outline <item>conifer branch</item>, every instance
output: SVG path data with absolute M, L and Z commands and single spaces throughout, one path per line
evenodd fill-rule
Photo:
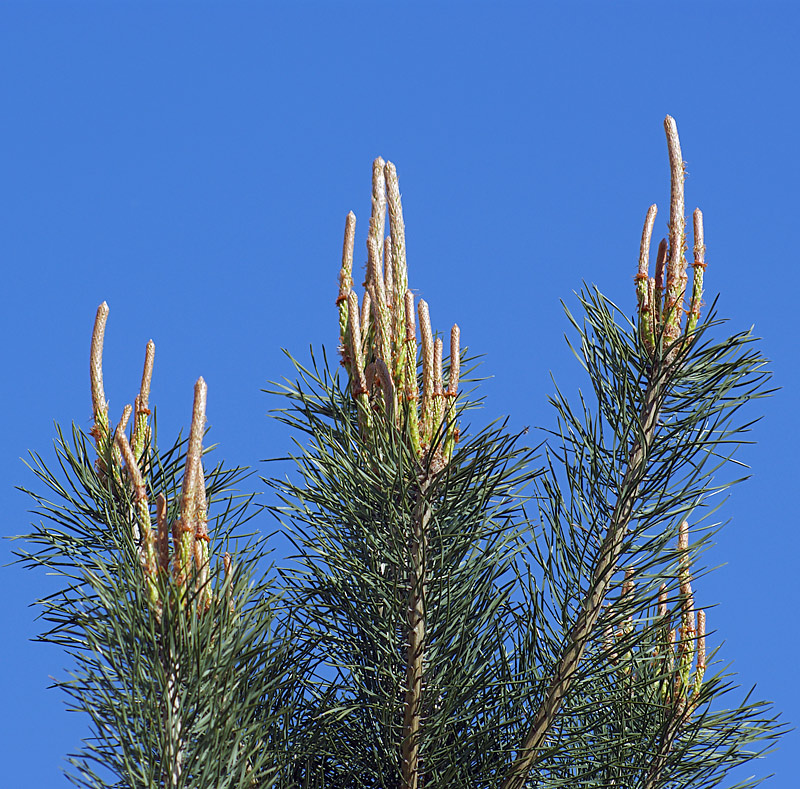
M 623 549 L 624 541 L 634 515 L 641 488 L 645 480 L 658 425 L 660 409 L 683 363 L 677 341 L 680 332 L 686 276 L 684 255 L 684 167 L 675 120 L 669 116 L 665 119 L 671 174 L 671 186 L 669 259 L 666 264 L 666 294 L 663 309 L 651 301 L 660 298 L 664 265 L 664 243 L 659 248 L 655 277 L 651 280 L 648 275 L 650 242 L 657 210 L 654 204 L 648 209 L 641 240 L 636 285 L 636 291 L 639 308 L 639 331 L 642 342 L 651 359 L 640 413 L 634 417 L 637 421 L 635 433 L 617 490 L 617 498 L 592 570 L 587 591 L 555 665 L 543 698 L 502 785 L 504 789 L 523 789 L 533 766 L 542 754 L 549 734 L 578 673 L 581 660 L 592 638 Z M 682 681 L 685 685 L 695 639 L 691 595 L 683 591 L 685 608 L 680 640 Z M 702 221 L 695 220 L 695 231 L 702 249 Z M 684 566 L 683 577 L 687 577 L 688 569 Z
M 69 679 L 55 682 L 88 718 L 92 734 L 70 762 L 75 771 L 69 777 L 76 786 L 113 786 L 209 787 L 244 789 L 273 782 L 287 762 L 280 756 L 292 725 L 282 718 L 295 702 L 284 676 L 304 669 L 289 639 L 282 641 L 275 631 L 274 596 L 266 580 L 253 573 L 264 556 L 263 540 L 240 542 L 235 573 L 228 553 L 217 570 L 211 563 L 207 514 L 209 497 L 225 495 L 228 501 L 216 519 L 226 543 L 248 517 L 246 505 L 226 492 L 243 476 L 240 470 L 214 469 L 206 482 L 202 461 L 206 391 L 202 378 L 196 387 L 188 446 L 180 440 L 163 452 L 150 440 L 149 399 L 155 345 L 148 343 L 136 408 L 127 405 L 114 432 L 110 430 L 102 374 L 102 351 L 108 306 L 103 302 L 95 318 L 90 353 L 90 384 L 94 422 L 90 438 L 74 426 L 70 443 L 59 430 L 56 446 L 58 468 L 52 473 L 37 456 L 34 470 L 53 498 L 32 494 L 45 521 L 27 538 L 35 547 L 18 555 L 27 565 L 46 568 L 62 578 L 63 589 L 42 602 L 44 618 L 52 625 L 40 638 L 65 647 L 76 662 Z M 175 557 L 170 557 L 169 528 L 175 530 Z M 170 500 L 176 502 L 181 513 L 170 522 Z M 150 501 L 155 496 L 155 530 L 151 521 Z M 101 777 L 93 770 L 96 765 L 108 772 Z M 218 590 L 225 584 L 221 606 Z
M 401 753 L 402 763 L 402 789 L 420 789 L 420 729 L 423 704 L 423 693 L 424 657 L 426 637 L 426 614 L 425 605 L 427 535 L 431 514 L 426 498 L 430 484 L 430 479 L 423 479 L 420 484 L 412 515 L 408 554 L 409 558 L 407 618 L 406 683 L 403 718 L 403 736 Z
M 315 360 L 279 391 L 291 402 L 277 417 L 311 438 L 297 459 L 302 482 L 269 480 L 282 499 L 274 513 L 289 518 L 300 567 L 279 571 L 285 603 L 270 592 L 272 582 L 254 573 L 265 557 L 260 541 L 235 542 L 246 509 L 229 500 L 209 534 L 209 509 L 240 475 L 203 466 L 207 389 L 202 377 L 196 382 L 188 440 L 160 452 L 148 421 L 154 345 L 148 342 L 139 392 L 113 431 L 103 386 L 102 357 L 108 305 L 97 308 L 90 353 L 92 437 L 73 427 L 72 445 L 59 433 L 57 457 L 66 482 L 34 456 L 34 470 L 57 500 L 33 494 L 46 525 L 27 537 L 37 546 L 23 561 L 61 573 L 65 588 L 41 602 L 52 628 L 41 639 L 65 646 L 79 665 L 70 680 L 58 683 L 92 722 L 92 738 L 74 760 L 79 786 L 104 786 L 90 765 L 108 769 L 119 786 L 320 789 L 430 789 L 696 786 L 715 786 L 728 769 L 758 756 L 781 729 L 758 702 L 720 711 L 715 701 L 729 688 L 724 674 L 707 678 L 706 614 L 694 591 L 693 559 L 704 539 L 690 546 L 688 522 L 701 520 L 705 499 L 728 485 L 715 477 L 748 428 L 731 420 L 743 403 L 765 394 L 763 361 L 746 332 L 719 342 L 710 338 L 714 317 L 701 320 L 705 250 L 702 212 L 694 211 L 694 271 L 688 310 L 683 165 L 675 121 L 666 118 L 672 190 L 667 240 L 661 240 L 650 277 L 650 252 L 658 209 L 649 206 L 642 231 L 635 281 L 637 315 L 628 321 L 596 290 L 581 294 L 584 325 L 570 315 L 593 390 L 574 411 L 559 391 L 552 399 L 558 424 L 544 444 L 545 468 L 498 423 L 462 438 L 457 422 L 472 403 L 458 391 L 471 372 L 456 324 L 450 331 L 449 361 L 431 324 L 429 305 L 409 290 L 403 215 L 396 168 L 379 157 L 373 163 L 366 273 L 362 301 L 353 289 L 354 213 L 346 219 L 336 303 L 343 377 Z
M 690 569 L 691 563 L 688 536 L 688 523 L 684 521 L 680 524 L 678 548 L 679 554 L 680 624 L 677 629 L 671 629 L 666 600 L 666 587 L 662 586 L 659 598 L 659 617 L 666 635 L 664 660 L 665 668 L 662 683 L 666 713 L 665 720 L 658 737 L 656 749 L 645 777 L 642 789 L 653 789 L 660 784 L 660 780 L 676 742 L 696 709 L 700 700 L 706 666 L 706 614 L 702 609 L 695 612 Z
M 640 487 L 646 472 L 647 462 L 657 423 L 659 408 L 663 397 L 661 383 L 656 379 L 648 384 L 640 426 L 640 431 L 631 448 L 625 473 L 619 487 L 619 496 L 598 555 L 588 591 L 568 636 L 564 650 L 554 670 L 552 679 L 516 758 L 502 784 L 502 789 L 523 789 L 533 764 L 537 759 L 564 700 L 571 687 L 584 652 L 592 636 L 621 553 L 624 539 L 632 518 Z
M 168 703 L 164 706 L 164 728 L 167 734 L 167 740 L 164 757 L 164 780 L 168 789 L 178 789 L 181 785 L 185 749 L 184 742 L 184 728 L 181 711 L 180 662 L 165 652 L 163 656 L 167 688 L 166 698 Z

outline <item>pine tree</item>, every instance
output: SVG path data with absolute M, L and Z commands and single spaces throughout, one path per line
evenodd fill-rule
M 572 346 L 592 386 L 574 408 L 558 390 L 551 399 L 556 421 L 532 450 L 501 421 L 473 431 L 466 419 L 479 402 L 465 384 L 478 384 L 457 325 L 449 333 L 449 356 L 432 326 L 429 306 L 409 289 L 404 226 L 396 168 L 380 159 L 374 161 L 366 279 L 361 300 L 352 287 L 356 216 L 347 215 L 338 304 L 341 364 L 332 369 L 326 356 L 296 365 L 297 378 L 268 390 L 283 402 L 276 415 L 299 435 L 295 480 L 266 480 L 280 502 L 271 508 L 297 547 L 297 556 L 273 576 L 265 571 L 265 540 L 242 532 L 254 506 L 231 493 L 244 471 L 203 467 L 205 383 L 198 381 L 189 438 L 160 451 L 147 417 L 153 346 L 148 349 L 141 391 L 112 432 L 102 386 L 102 343 L 107 307 L 100 305 L 92 343 L 93 434 L 57 435 L 58 474 L 35 455 L 34 471 L 54 496 L 32 493 L 45 520 L 28 538 L 22 561 L 56 570 L 64 580 L 63 592 L 39 602 L 51 627 L 41 638 L 64 646 L 76 663 L 72 678 L 57 683 L 92 721 L 93 736 L 72 759 L 74 784 L 96 787 L 368 787 L 372 789 L 575 787 L 711 787 L 723 783 L 732 769 L 765 753 L 783 728 L 767 704 L 746 697 L 730 704 L 734 681 L 714 656 L 704 600 L 693 591 L 704 571 L 698 559 L 713 535 L 714 497 L 732 484 L 728 464 L 753 421 L 740 410 L 769 391 L 765 362 L 749 332 L 725 335 L 713 306 L 702 311 L 705 264 L 702 212 L 695 210 L 691 284 L 685 253 L 684 167 L 675 122 L 665 119 L 672 184 L 667 239 L 660 242 L 652 278 L 649 261 L 657 207 L 647 210 L 635 280 L 638 311 L 633 321 L 592 286 L 579 294 L 582 317 L 566 313 L 576 336 Z

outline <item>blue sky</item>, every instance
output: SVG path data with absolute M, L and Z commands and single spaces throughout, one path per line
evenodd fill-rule
M 695 585 L 723 647 L 745 687 L 754 685 L 795 723 L 800 722 L 800 693 L 796 676 L 798 518 L 796 513 L 798 417 L 797 284 L 797 149 L 800 9 L 793 3 L 304 3 L 40 2 L 0 6 L 0 215 L 5 287 L 2 480 L 3 534 L 25 532 L 28 501 L 12 487 L 33 483 L 20 459 L 30 448 L 49 455 L 54 421 L 89 428 L 88 347 L 95 307 L 106 299 L 111 309 L 106 340 L 106 392 L 114 414 L 135 395 L 146 341 L 157 343 L 153 392 L 162 440 L 189 422 L 193 382 L 201 373 L 208 383 L 211 436 L 231 463 L 255 465 L 290 448 L 287 432 L 264 415 L 272 403 L 258 390 L 291 371 L 281 347 L 304 359 L 310 344 L 335 349 L 338 325 L 334 303 L 344 217 L 352 208 L 360 219 L 356 263 L 363 263 L 371 162 L 379 154 L 396 163 L 404 198 L 411 284 L 430 304 L 435 328 L 460 323 L 463 341 L 485 357 L 486 421 L 510 413 L 512 426 L 547 424 L 551 371 L 568 392 L 580 384 L 559 300 L 575 306 L 573 291 L 589 280 L 632 314 L 639 238 L 646 208 L 656 201 L 662 235 L 670 188 L 662 118 L 676 117 L 688 166 L 687 207 L 704 210 L 709 288 L 734 330 L 754 325 L 782 391 L 749 412 L 764 415 L 741 458 L 753 466 L 753 479 L 734 492 L 723 513 L 730 521 L 707 560 L 725 566 Z M 29 602 L 51 589 L 44 577 L 14 568 L 1 569 L 3 632 L 0 733 L 5 786 L 66 787 L 59 766 L 86 731 L 47 684 L 68 665 L 62 653 L 28 641 L 38 631 Z M 796 733 L 758 769 L 774 773 L 773 789 L 794 787 Z

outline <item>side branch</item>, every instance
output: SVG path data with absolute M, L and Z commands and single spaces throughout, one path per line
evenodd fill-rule
M 640 434 L 631 448 L 626 471 L 621 482 L 619 496 L 601 547 L 591 582 L 541 705 L 519 750 L 518 755 L 503 781 L 502 789 L 522 789 L 533 766 L 538 758 L 547 735 L 573 682 L 584 651 L 592 635 L 621 552 L 624 538 L 632 517 L 641 482 L 644 476 L 648 457 L 656 427 L 660 397 L 659 388 L 651 381 L 645 394 Z

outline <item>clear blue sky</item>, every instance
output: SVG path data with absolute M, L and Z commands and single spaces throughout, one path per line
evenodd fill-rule
M 404 198 L 411 285 L 429 301 L 436 328 L 459 322 L 465 344 L 486 355 L 486 421 L 508 412 L 514 426 L 547 424 L 551 370 L 569 391 L 581 381 L 562 337 L 567 327 L 559 304 L 587 279 L 632 312 L 638 242 L 646 208 L 657 201 L 661 234 L 668 201 L 668 167 L 662 120 L 668 112 L 677 119 L 688 169 L 687 206 L 704 209 L 709 287 L 735 330 L 755 325 L 782 391 L 750 412 L 764 415 L 743 458 L 753 466 L 753 480 L 736 491 L 723 512 L 731 521 L 708 560 L 726 566 L 695 585 L 702 605 L 720 604 L 708 616 L 742 681 L 800 723 L 797 671 L 798 441 L 797 259 L 798 109 L 800 11 L 796 3 L 343 3 L 33 2 L 4 2 L 0 8 L 0 252 L 4 266 L 2 430 L 3 534 L 26 531 L 28 501 L 12 487 L 33 482 L 19 459 L 31 448 L 49 455 L 54 421 L 89 428 L 88 349 L 94 310 L 105 299 L 111 308 L 106 344 L 106 391 L 114 414 L 135 395 L 145 343 L 152 336 L 157 348 L 152 400 L 158 407 L 162 440 L 189 422 L 193 381 L 202 373 L 209 385 L 209 420 L 221 457 L 246 465 L 288 451 L 288 433 L 264 416 L 271 403 L 258 389 L 290 371 L 282 346 L 305 358 L 309 344 L 336 347 L 336 277 L 345 215 L 352 208 L 360 219 L 357 263 L 363 262 L 371 161 L 379 154 L 397 163 Z M 3 627 L 0 733 L 4 787 L 60 787 L 62 755 L 76 747 L 85 727 L 47 687 L 51 673 L 63 675 L 67 660 L 55 649 L 28 642 L 38 630 L 28 603 L 51 588 L 41 575 L 0 569 Z M 796 787 L 796 733 L 759 770 L 774 773 L 773 789 Z

